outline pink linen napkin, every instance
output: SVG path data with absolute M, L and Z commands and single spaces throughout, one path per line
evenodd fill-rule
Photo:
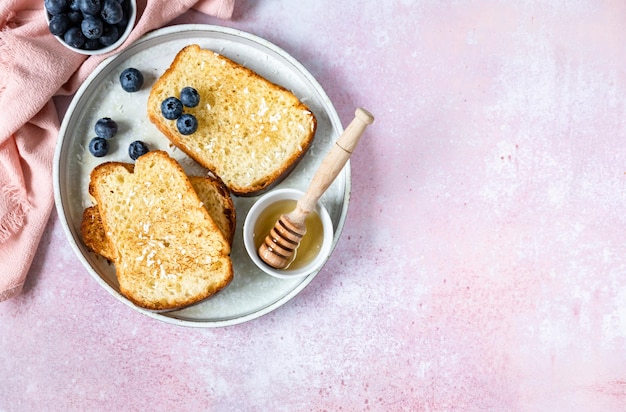
M 49 33 L 44 15 L 43 0 L 3 0 L 0 4 L 0 302 L 20 293 L 53 206 L 52 161 L 60 123 L 51 97 L 60 94 L 72 94 L 91 72 L 107 55 L 87 57 L 73 52 L 62 45 Z M 145 33 L 162 26 L 191 8 L 224 19 L 231 18 L 235 0 L 139 0 L 136 25 L 123 47 L 131 43 Z

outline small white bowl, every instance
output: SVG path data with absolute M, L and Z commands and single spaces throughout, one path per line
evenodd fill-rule
M 259 219 L 264 217 L 264 213 L 268 207 L 282 200 L 299 200 L 304 194 L 301 190 L 285 188 L 271 191 L 261 196 L 253 205 L 250 209 L 245 219 L 243 229 L 243 237 L 245 249 L 256 266 L 266 273 L 277 278 L 288 279 L 306 276 L 314 273 L 320 269 L 329 257 L 331 252 L 334 235 L 333 225 L 329 213 L 319 201 L 316 206 L 316 211 L 322 223 L 322 241 L 317 254 L 308 262 L 302 264 L 295 268 L 276 269 L 268 265 L 259 257 L 257 247 L 257 235 L 264 239 L 267 233 L 261 233 L 255 234 L 255 228 Z M 275 219 L 271 219 L 270 228 L 275 224 Z M 296 250 L 296 256 L 298 252 L 302 253 L 303 251 Z
M 69 45 L 59 36 L 54 36 L 59 42 L 69 49 L 77 53 L 85 55 L 100 55 L 108 53 L 118 48 L 129 36 L 135 25 L 137 10 L 137 5 L 136 0 L 128 0 L 129 4 L 129 10 L 128 23 L 124 31 L 116 42 L 111 45 L 94 50 L 89 50 L 76 48 Z M 44 7 L 44 12 L 47 24 L 50 24 L 50 16 Z

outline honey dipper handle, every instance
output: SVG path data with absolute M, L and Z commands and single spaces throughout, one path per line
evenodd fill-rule
M 355 117 L 337 140 L 322 162 L 312 180 L 306 193 L 298 202 L 296 210 L 300 215 L 305 215 L 314 210 L 317 201 L 336 178 L 347 162 L 360 139 L 366 127 L 374 121 L 373 115 L 364 109 L 358 108 L 355 112 Z

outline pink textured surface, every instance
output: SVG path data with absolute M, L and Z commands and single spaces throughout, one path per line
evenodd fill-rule
M 22 296 L 0 304 L 0 411 L 45 410 L 500 410 L 618 411 L 626 406 L 626 109 L 626 4 L 621 1 L 557 1 L 544 5 L 530 1 L 471 0 L 450 5 L 413 0 L 341 2 L 324 0 L 310 2 L 237 0 L 234 20 L 226 23 L 191 12 L 175 22 L 224 24 L 268 38 L 300 60 L 321 82 L 345 123 L 349 121 L 356 106 L 366 107 L 377 116 L 353 157 L 352 201 L 342 238 L 328 265 L 302 293 L 280 309 L 251 322 L 227 328 L 199 329 L 172 326 L 136 313 L 101 289 L 76 259 L 53 212 Z M 68 101 L 59 99 L 63 111 Z

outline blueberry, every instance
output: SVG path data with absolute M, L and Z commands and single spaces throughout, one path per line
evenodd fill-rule
M 104 0 L 101 11 L 101 16 L 103 20 L 107 23 L 112 24 L 116 24 L 122 20 L 124 13 L 121 4 L 113 0 Z
M 100 44 L 104 46 L 109 46 L 115 43 L 119 38 L 119 31 L 117 26 L 113 25 L 105 24 L 104 31 L 102 35 L 99 39 Z
M 109 139 L 113 137 L 117 134 L 118 129 L 118 125 L 115 121 L 108 117 L 105 117 L 98 120 L 95 125 L 94 129 L 97 136 L 102 138 Z
M 88 39 L 84 44 L 82 47 L 83 49 L 88 50 L 97 50 L 101 48 L 101 44 L 99 40 L 100 39 Z
M 194 107 L 198 105 L 200 100 L 200 97 L 198 92 L 195 88 L 191 87 L 184 87 L 180 93 L 180 99 L 183 105 L 187 107 Z
M 52 16 L 49 23 L 49 30 L 53 35 L 58 36 L 63 36 L 69 28 L 71 24 L 70 20 L 66 14 L 57 14 Z
M 149 148 L 148 147 L 144 142 L 137 140 L 138 141 L 133 141 L 129 146 L 128 152 L 131 159 L 135 160 L 139 157 L 149 152 Z
M 80 0 L 70 0 L 69 2 L 69 6 L 70 10 L 75 11 L 80 11 L 80 6 L 79 4 Z
M 67 16 L 72 26 L 76 25 L 80 25 L 83 19 L 83 14 L 79 11 L 71 11 L 67 13 Z
M 108 143 L 106 139 L 99 137 L 94 137 L 89 144 L 89 149 L 92 155 L 96 157 L 102 157 L 106 155 L 108 151 Z
M 96 17 L 92 16 L 88 16 L 81 22 L 81 29 L 83 33 L 87 39 L 98 39 L 102 34 L 104 29 L 102 20 Z
M 181 101 L 175 97 L 168 97 L 162 102 L 161 107 L 162 116 L 169 120 L 174 120 L 180 117 L 183 111 L 183 105 Z
M 134 92 L 138 91 L 141 87 L 143 83 L 143 77 L 142 73 L 138 70 L 134 68 L 127 68 L 121 73 L 120 78 L 121 87 L 128 92 Z
M 126 29 L 129 22 L 128 19 L 128 17 L 125 13 L 124 16 L 120 22 L 116 24 L 116 26 L 118 29 L 118 31 L 120 34 L 124 32 Z
M 67 5 L 67 0 L 44 0 L 44 6 L 47 12 L 51 15 L 56 15 L 62 13 L 67 10 L 68 4 Z
M 191 114 L 186 113 L 180 116 L 177 120 L 176 124 L 179 132 L 184 135 L 189 135 L 193 133 L 197 130 L 198 124 L 197 119 Z
M 65 42 L 72 47 L 80 48 L 86 43 L 86 39 L 82 32 L 80 28 L 76 27 L 70 27 L 65 33 L 63 37 Z
M 78 0 L 78 5 L 80 9 L 84 14 L 91 15 L 96 15 L 100 12 L 101 8 L 101 0 Z

